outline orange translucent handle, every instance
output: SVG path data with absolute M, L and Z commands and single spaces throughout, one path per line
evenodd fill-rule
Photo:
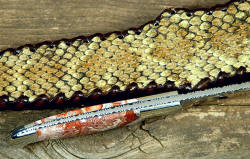
M 138 113 L 132 110 L 121 112 L 110 114 L 108 114 L 96 117 L 79 120 L 69 122 L 56 125 L 39 129 L 36 132 L 38 136 L 38 140 L 40 141 L 42 140 L 53 139 L 70 137 L 82 135 L 90 134 L 107 130 L 119 127 L 124 126 L 136 120 L 140 117 L 138 111 Z

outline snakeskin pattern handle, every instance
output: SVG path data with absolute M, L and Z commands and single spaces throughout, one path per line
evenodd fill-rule
M 97 34 L 87 37 L 81 36 L 69 40 L 65 39 L 53 42 L 45 42 L 34 45 L 28 45 L 22 46 L 16 49 L 9 49 L 5 50 L 0 53 L 0 107 L 2 110 L 9 109 L 14 109 L 18 110 L 25 109 L 55 108 L 62 107 L 66 104 L 70 106 L 80 106 L 106 102 L 110 100 L 119 100 L 132 97 L 164 91 L 177 90 L 184 92 L 215 87 L 227 84 L 241 82 L 250 80 L 250 59 L 249 38 L 250 16 L 249 18 L 250 6 L 250 0 L 243 1 L 232 1 L 225 5 L 207 9 L 187 10 L 189 9 L 167 9 L 155 20 L 148 23 L 136 29 L 132 29 L 122 32 L 114 32 L 106 34 Z

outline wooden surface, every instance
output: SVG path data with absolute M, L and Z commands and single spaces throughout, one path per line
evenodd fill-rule
M 0 158 L 46 158 L 126 158 L 196 158 L 247 158 L 250 154 L 250 90 L 230 94 L 227 99 L 222 99 L 212 98 L 206 99 L 197 106 L 164 116 L 147 120 L 134 126 L 127 127 L 93 135 L 79 137 L 59 140 L 47 141 L 34 144 L 22 148 L 8 147 L 5 140 L 11 130 L 19 126 L 47 116 L 61 112 L 60 110 L 50 111 L 26 111 L 18 112 L 10 111 L 0 112 Z M 63 38 L 70 38 L 80 35 L 87 35 L 99 32 L 104 33 L 117 30 L 123 30 L 133 27 L 139 26 L 150 20 L 154 19 L 163 9 L 171 6 L 178 7 L 208 7 L 214 4 L 223 3 L 227 0 L 160 0 L 156 1 L 150 0 L 146 1 L 140 0 L 83 0 L 79 1 L 75 0 L 62 0 L 58 1 L 46 0 L 9 0 L 11 1 L 0 0 L 0 50 L 11 47 L 16 47 L 28 43 L 32 44 L 46 40 L 55 40 Z

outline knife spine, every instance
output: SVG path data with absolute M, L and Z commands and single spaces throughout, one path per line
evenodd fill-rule
M 155 98 L 153 98 L 149 100 L 139 100 L 135 102 L 126 104 L 125 105 L 121 105 L 117 107 L 112 107 L 105 109 L 101 109 L 97 111 L 89 112 L 87 112 L 83 114 L 78 114 L 84 116 L 81 118 L 90 118 L 95 116 L 99 116 L 103 114 L 109 114 L 115 112 L 120 112 L 130 110 L 140 110 L 143 108 L 147 108 L 154 107 L 154 105 L 161 105 L 176 102 L 180 102 L 186 100 L 195 99 L 193 98 L 198 98 L 225 93 L 239 90 L 246 89 L 250 88 L 250 82 L 246 82 L 244 83 L 231 85 L 217 88 L 213 88 L 201 91 L 192 92 L 185 94 L 181 94 L 169 96 L 159 96 Z M 109 109 L 113 111 L 107 111 L 105 111 Z M 129 109 L 122 109 L 124 108 L 128 107 L 127 108 Z M 113 110 L 118 110 L 116 111 Z

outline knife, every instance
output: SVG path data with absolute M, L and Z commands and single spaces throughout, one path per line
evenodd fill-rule
M 82 135 L 91 134 L 115 128 L 132 124 L 145 119 L 151 117 L 163 114 L 170 109 L 181 106 L 181 101 L 191 100 L 196 98 L 200 98 L 230 92 L 246 89 L 250 88 L 250 82 L 245 82 L 243 83 L 230 85 L 222 87 L 211 88 L 206 90 L 190 92 L 185 94 L 178 94 L 178 91 L 164 93 L 132 99 L 92 106 L 79 109 L 60 114 L 36 121 L 36 122 L 23 126 L 11 132 L 9 144 L 13 145 L 17 145 L 23 143 L 27 144 L 45 140 L 62 138 L 71 137 Z

